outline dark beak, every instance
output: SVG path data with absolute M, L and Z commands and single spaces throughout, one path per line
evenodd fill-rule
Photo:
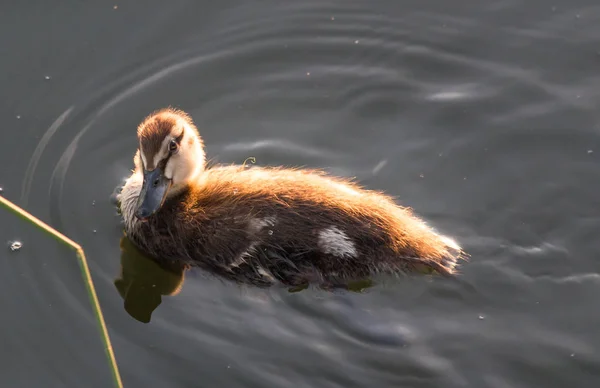
M 151 171 L 144 170 L 143 186 L 138 198 L 136 213 L 135 214 L 138 219 L 145 220 L 151 216 L 159 210 L 163 204 L 171 184 L 171 180 L 164 177 L 164 171 L 160 168 L 156 168 Z

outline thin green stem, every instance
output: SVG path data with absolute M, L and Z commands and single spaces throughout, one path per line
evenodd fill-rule
M 79 264 L 83 275 L 91 302 L 105 345 L 105 349 L 117 388 L 123 388 L 122 382 L 107 329 L 93 283 L 85 254 L 81 246 L 58 231 L 6 199 L 0 196 L 0 204 L 20 217 L 45 231 L 59 241 L 74 249 L 79 260 Z

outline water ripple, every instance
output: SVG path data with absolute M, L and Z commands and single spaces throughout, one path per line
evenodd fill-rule
M 27 204 L 31 187 L 37 166 L 44 150 L 50 141 L 52 137 L 74 109 L 74 106 L 71 106 L 56 119 L 44 134 L 38 144 L 30 160 L 23 180 L 21 196 L 22 206 L 27 208 Z
M 531 334 L 537 325 L 513 325 L 541 282 L 545 291 L 557 291 L 556 284 L 598 284 L 597 273 L 547 273 L 542 260 L 550 256 L 564 264 L 568 250 L 544 242 L 520 241 L 520 246 L 503 237 L 465 239 L 479 255 L 465 273 L 472 278 L 452 288 L 436 284 L 402 285 L 377 294 L 327 301 L 317 293 L 252 300 L 211 279 L 188 277 L 180 295 L 166 298 L 153 317 L 154 329 L 141 330 L 130 322 L 112 285 L 116 273 L 120 228 L 108 198 L 122 173 L 128 171 L 135 148 L 135 126 L 147 112 L 171 103 L 192 113 L 209 145 L 243 158 L 248 153 L 279 154 L 284 162 L 304 164 L 310 159 L 352 176 L 358 171 L 378 178 L 378 183 L 420 200 L 427 183 L 436 199 L 420 201 L 422 205 L 448 204 L 435 216 L 453 224 L 456 203 L 464 204 L 471 225 L 485 227 L 489 211 L 510 219 L 515 210 L 500 211 L 493 201 L 474 204 L 451 198 L 453 192 L 479 202 L 482 188 L 504 171 L 494 164 L 519 146 L 495 128 L 561 109 L 593 112 L 600 96 L 595 87 L 599 78 L 567 82 L 567 78 L 550 77 L 539 61 L 517 62 L 510 53 L 521 48 L 552 57 L 541 45 L 555 38 L 563 44 L 582 41 L 591 36 L 597 7 L 580 10 L 589 18 L 569 27 L 564 13 L 524 26 L 486 26 L 485 20 L 446 15 L 442 11 L 387 13 L 376 5 L 304 3 L 286 2 L 247 17 L 256 5 L 248 4 L 219 13 L 206 29 L 184 28 L 162 46 L 147 40 L 134 47 L 152 47 L 109 67 L 103 77 L 90 77 L 82 87 L 79 100 L 66 102 L 60 115 L 38 141 L 23 179 L 21 198 L 25 203 L 44 199 L 49 191 L 52 224 L 84 244 L 107 316 L 122 348 L 146 358 L 158 377 L 146 374 L 138 364 L 128 363 L 139 386 L 149 386 L 176 373 L 188 386 L 197 383 L 198 354 L 203 357 L 207 381 L 222 381 L 224 365 L 233 364 L 238 372 L 264 386 L 265 380 L 286 385 L 275 373 L 285 369 L 300 386 L 321 386 L 322 378 L 332 385 L 366 386 L 386 381 L 387 385 L 482 386 L 469 372 L 494 364 L 491 353 L 464 352 L 465 344 L 487 341 L 505 351 L 502 342 L 510 338 L 510 347 L 537 345 Z M 59 137 L 65 145 L 54 157 L 49 190 L 31 190 L 42 157 Z M 457 159 L 490 142 L 504 151 L 484 169 L 470 158 Z M 144 36 L 162 36 L 162 23 L 155 23 Z M 570 336 L 550 350 L 565 352 Z M 510 301 L 489 284 L 513 293 Z M 485 308 L 493 313 L 483 321 L 476 318 Z M 494 311 L 513 308 L 503 319 Z M 470 171 L 481 174 L 481 180 L 465 177 Z M 467 288 L 480 297 L 465 297 Z M 467 118 L 471 126 L 459 132 Z M 148 351 L 149 341 L 160 349 Z M 487 42 L 499 42 L 492 51 Z M 502 327 L 515 327 L 515 335 Z M 269 352 L 257 350 L 267 343 Z
M 321 156 L 326 153 L 324 150 L 319 150 L 314 147 L 308 148 L 288 141 L 275 139 L 268 139 L 266 140 L 262 140 L 245 143 L 231 143 L 224 146 L 222 150 L 231 151 L 250 151 L 268 149 L 276 149 L 288 152 L 296 153 L 302 156 L 308 157 L 315 156 Z

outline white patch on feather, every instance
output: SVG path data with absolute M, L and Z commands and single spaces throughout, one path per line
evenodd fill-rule
M 322 249 L 324 253 L 342 257 L 357 257 L 357 252 L 353 242 L 351 240 L 346 234 L 336 226 L 332 226 L 323 230 L 319 234 L 318 243 L 320 248 Z
M 257 272 L 262 276 L 268 279 L 269 281 L 274 282 L 275 280 L 275 278 L 262 267 L 261 266 L 257 266 Z
M 248 228 L 251 233 L 256 233 L 260 232 L 263 228 L 267 227 L 271 227 L 275 226 L 276 222 L 276 217 L 272 216 L 268 216 L 270 217 L 258 218 L 254 218 L 249 221 L 249 225 Z
M 251 255 L 255 253 L 255 250 L 258 243 L 256 242 L 251 242 L 247 250 L 241 253 L 229 266 L 230 269 L 234 267 L 238 267 L 246 261 L 246 258 L 250 257 Z

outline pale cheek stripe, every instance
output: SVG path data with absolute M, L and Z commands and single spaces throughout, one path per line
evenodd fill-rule
M 148 167 L 146 158 L 144 153 L 143 150 L 140 150 L 140 155 L 143 163 L 143 167 L 147 169 Z

